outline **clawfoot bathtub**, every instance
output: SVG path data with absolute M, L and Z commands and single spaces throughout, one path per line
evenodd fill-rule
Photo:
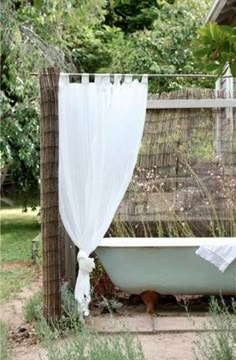
M 236 295 L 236 260 L 222 274 L 216 267 L 195 254 L 198 247 L 206 242 L 214 242 L 213 243 L 225 241 L 225 238 L 121 238 L 104 238 L 100 246 L 96 249 L 96 253 L 111 279 L 114 284 L 124 291 L 134 294 L 140 294 L 147 291 L 156 292 L 162 294 L 213 294 Z

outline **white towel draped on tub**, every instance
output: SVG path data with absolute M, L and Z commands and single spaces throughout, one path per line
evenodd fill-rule
M 199 248 L 196 252 L 196 254 L 200 256 L 214 265 L 219 268 L 220 271 L 224 272 L 231 263 L 235 260 L 236 260 L 236 238 L 234 239 L 221 238 L 219 242 L 218 239 L 215 239 L 215 244 L 211 242 L 212 243 L 207 243 L 199 247 Z
M 72 240 L 80 250 L 78 255 L 79 271 L 75 291 L 75 297 L 80 304 L 81 312 L 85 315 L 89 315 L 88 306 L 90 299 L 90 290 L 89 273 L 94 269 L 94 260 L 88 257 L 96 248 L 103 238 L 124 195 L 132 176 L 137 157 L 143 131 L 145 118 L 147 95 L 147 76 L 143 77 L 142 81 L 132 80 L 132 76 L 125 76 L 124 81 L 121 85 L 121 76 L 115 75 L 113 85 L 110 81 L 110 75 L 95 75 L 95 82 L 89 82 L 89 76 L 85 74 L 82 78 L 82 83 L 69 83 L 68 75 L 61 74 L 59 85 L 59 203 L 62 220 L 67 231 Z

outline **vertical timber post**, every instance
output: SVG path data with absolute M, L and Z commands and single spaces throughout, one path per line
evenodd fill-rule
M 65 231 L 65 238 L 64 236 L 65 246 L 65 277 L 68 282 L 70 287 L 74 289 L 76 282 L 76 277 L 78 268 L 77 255 L 77 249 L 76 247 L 71 240 L 68 234 Z
M 47 321 L 59 319 L 61 315 L 61 297 L 60 286 L 61 282 L 60 265 L 60 245 L 58 233 L 59 212 L 58 199 L 58 93 L 59 69 L 53 68 L 50 68 L 41 70 L 39 79 L 40 83 L 41 105 L 40 133 L 41 147 L 40 153 L 41 201 L 41 211 L 43 254 L 43 309 L 44 315 Z
M 69 286 L 69 287 L 74 289 L 76 282 L 77 268 L 78 264 L 77 259 L 77 249 L 75 245 L 74 245 L 67 232 L 60 217 L 59 218 L 59 240 L 61 256 L 60 260 L 61 264 L 60 266 L 61 272 L 61 278 L 62 282 L 66 282 Z
M 66 232 L 61 218 L 59 213 L 58 226 L 58 238 L 60 250 L 60 272 L 61 282 L 64 282 L 65 280 L 66 275 L 65 266 L 65 242 Z

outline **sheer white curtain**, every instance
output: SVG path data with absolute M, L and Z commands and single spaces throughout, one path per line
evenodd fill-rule
M 82 83 L 69 83 L 68 75 L 61 74 L 59 85 L 59 203 L 62 220 L 67 231 L 72 240 L 80 250 L 78 254 L 79 270 L 75 291 L 75 297 L 79 303 L 81 311 L 85 316 L 89 314 L 88 307 L 90 300 L 90 286 L 89 273 L 94 267 L 94 261 L 88 256 L 94 251 L 101 241 L 109 226 L 131 179 L 138 153 L 144 126 L 147 96 L 147 76 L 143 77 L 142 81 L 132 80 L 132 76 L 126 76 L 124 82 L 120 83 L 121 77 L 116 74 L 113 85 L 110 81 L 110 75 L 96 75 L 93 83 L 89 82 L 88 75 L 82 75 Z

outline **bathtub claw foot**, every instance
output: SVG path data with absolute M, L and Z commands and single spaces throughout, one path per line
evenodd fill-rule
M 140 296 L 142 300 L 146 306 L 146 312 L 149 314 L 155 314 L 155 308 L 157 304 L 160 297 L 160 296 L 161 295 L 154 291 L 145 291 L 140 294 Z

